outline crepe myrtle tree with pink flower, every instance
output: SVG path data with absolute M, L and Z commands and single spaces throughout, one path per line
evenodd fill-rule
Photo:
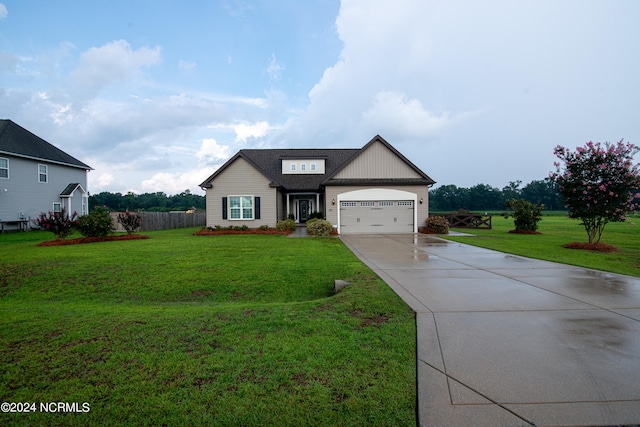
M 639 207 L 633 199 L 640 196 L 637 192 L 640 188 L 640 173 L 638 163 L 634 164 L 633 157 L 640 149 L 633 144 L 621 141 L 614 143 L 589 142 L 573 151 L 561 146 L 555 148 L 554 153 L 562 162 L 554 162 L 556 172 L 550 174 L 550 179 L 558 185 L 558 191 L 563 198 L 570 218 L 580 219 L 587 233 L 590 244 L 599 244 L 606 223 L 613 222 L 622 222 L 628 219 L 628 215 Z

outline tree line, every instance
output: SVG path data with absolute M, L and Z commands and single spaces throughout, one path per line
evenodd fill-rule
M 188 189 L 180 193 L 170 196 L 163 192 L 136 194 L 132 192 L 127 192 L 126 194 L 118 193 L 103 192 L 89 196 L 89 207 L 101 206 L 113 211 L 136 211 L 141 210 L 158 212 L 181 211 L 186 211 L 195 208 L 199 210 L 205 210 L 205 196 L 194 194 Z
M 549 179 L 532 181 L 521 188 L 522 181 L 513 181 L 501 189 L 484 184 L 478 184 L 469 188 L 458 187 L 454 185 L 443 185 L 431 190 L 429 194 L 430 210 L 443 212 L 456 211 L 462 209 L 474 211 L 483 210 L 504 210 L 506 201 L 510 199 L 524 199 L 536 204 L 543 204 L 546 210 L 565 210 L 564 203 L 558 194 L 557 185 Z M 177 211 L 184 211 L 194 208 L 201 210 L 205 210 L 205 196 L 193 194 L 188 189 L 180 193 L 170 196 L 163 192 L 136 194 L 132 192 L 120 193 L 103 192 L 89 196 L 89 203 L 90 207 L 101 206 L 114 211 L 135 211 L 139 210 L 160 212 Z
M 443 185 L 431 190 L 429 194 L 430 210 L 444 212 L 457 211 L 463 209 L 472 211 L 485 210 L 505 210 L 505 202 L 511 199 L 524 199 L 534 204 L 543 204 L 546 210 L 565 210 L 564 202 L 558 194 L 558 187 L 556 183 L 547 178 L 543 180 L 535 180 L 522 187 L 522 181 L 511 181 L 508 185 L 501 189 L 484 184 L 478 184 L 469 188 L 464 188 L 453 185 Z

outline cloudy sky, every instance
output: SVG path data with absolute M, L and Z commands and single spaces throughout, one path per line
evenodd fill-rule
M 630 141 L 640 146 L 640 1 L 634 0 L 209 0 L 55 0 L 0 0 L 0 117 L 12 120 L 95 168 L 89 174 L 89 191 L 178 193 L 186 189 L 204 195 L 197 185 L 241 148 L 326 147 L 360 148 L 378 133 L 439 183 L 468 187 L 481 183 L 501 188 L 512 181 L 544 179 L 553 168 L 553 149 L 558 143 L 573 148 L 588 141 Z

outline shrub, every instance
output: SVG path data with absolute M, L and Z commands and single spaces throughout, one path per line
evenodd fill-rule
M 310 235 L 326 237 L 330 236 L 333 228 L 331 222 L 323 219 L 314 219 L 307 222 L 306 226 L 307 230 Z
M 56 239 L 64 239 L 71 234 L 78 225 L 77 216 L 78 218 L 77 212 L 74 212 L 70 217 L 64 208 L 59 212 L 49 212 L 45 215 L 42 211 L 37 219 L 33 220 L 33 223 L 44 230 L 52 232 L 56 237 Z
M 322 212 L 317 211 L 313 211 L 309 216 L 309 219 L 324 219 Z
M 132 213 L 126 210 L 126 212 L 118 214 L 117 220 L 125 229 L 128 234 L 132 233 L 139 229 L 141 225 L 141 217 L 139 213 Z
M 78 221 L 78 228 L 84 237 L 105 237 L 112 233 L 114 229 L 113 221 L 106 209 L 101 207 L 96 207 L 87 215 L 81 216 Z
M 258 229 L 262 231 L 267 231 L 269 230 L 269 226 L 267 225 L 261 225 Z
M 543 205 L 534 204 L 524 199 L 511 199 L 505 202 L 505 205 L 509 212 L 502 213 L 505 218 L 512 216 L 514 220 L 515 229 L 525 231 L 536 231 L 538 227 L 538 222 L 543 218 L 541 213 L 545 206 Z
M 282 220 L 277 222 L 276 227 L 277 230 L 282 231 L 293 230 L 296 228 L 296 224 L 294 220 L 292 219 L 288 219 L 286 220 Z
M 436 215 L 432 215 L 427 218 L 426 222 L 426 226 L 427 232 L 437 234 L 449 234 L 449 223 L 447 219 L 443 216 Z

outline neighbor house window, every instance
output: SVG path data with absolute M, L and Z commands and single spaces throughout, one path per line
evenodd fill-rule
M 316 163 L 311 163 L 310 166 L 310 170 L 312 171 L 316 171 L 317 165 L 316 167 Z
M 53 211 L 54 213 L 58 212 L 57 213 L 61 212 L 61 203 L 57 202 L 56 202 L 54 203 L 53 204 Z
M 306 163 L 302 163 L 300 166 L 300 170 L 302 171 L 306 171 Z
M 6 158 L 0 158 L 0 178 L 9 178 L 9 160 Z
M 229 196 L 229 219 L 233 220 L 236 219 L 241 219 L 245 220 L 254 219 L 254 200 L 253 196 Z
M 38 179 L 40 183 L 47 183 L 48 181 L 48 167 L 47 165 L 39 164 L 38 167 Z
M 296 171 L 296 165 L 295 163 L 291 163 L 290 168 L 291 171 Z

